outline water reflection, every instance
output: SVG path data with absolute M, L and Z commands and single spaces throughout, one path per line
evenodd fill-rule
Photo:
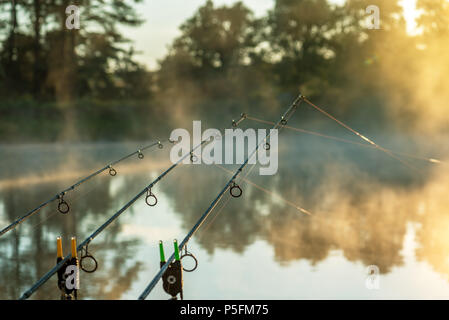
M 282 201 L 242 181 L 244 193 L 241 198 L 235 199 L 226 194 L 215 211 L 195 236 L 196 243 L 212 257 L 217 250 L 225 248 L 243 256 L 249 246 L 262 239 L 273 248 L 275 261 L 282 267 L 303 259 L 314 266 L 329 258 L 332 252 L 339 249 L 346 261 L 378 266 L 383 275 L 406 263 L 402 254 L 404 240 L 409 222 L 416 224 L 417 260 L 427 262 L 435 271 L 447 278 L 449 274 L 449 248 L 447 230 L 449 226 L 448 199 L 445 195 L 449 174 L 446 166 L 431 166 L 416 162 L 424 174 L 418 174 L 378 151 L 286 135 L 281 142 L 279 173 L 273 177 L 258 177 L 258 170 L 251 171 L 247 178 L 310 211 L 312 215 L 308 216 Z M 55 263 L 55 238 L 62 234 L 66 254 L 68 249 L 70 236 L 75 235 L 82 241 L 167 166 L 168 149 L 145 156 L 144 160 L 132 159 L 117 166 L 118 177 L 112 178 L 106 173 L 88 182 L 65 197 L 72 207 L 69 215 L 60 215 L 54 203 L 15 230 L 0 238 L 0 299 L 15 299 Z M 136 148 L 135 144 L 100 144 L 73 146 L 45 146 L 1 147 L 3 157 L 0 175 L 0 221 L 3 226 L 72 183 L 79 177 Z M 84 287 L 80 295 L 83 299 L 119 299 L 137 285 L 141 290 L 152 277 L 144 273 L 148 260 L 139 253 L 148 245 L 142 237 L 122 234 L 124 225 L 132 229 L 140 226 L 132 220 L 148 213 L 131 206 L 126 218 L 120 218 L 105 230 L 89 247 L 101 265 L 97 273 L 82 275 Z M 175 215 L 183 231 L 180 238 L 192 227 L 231 175 L 213 166 L 181 166 L 158 185 L 156 192 L 168 199 L 170 209 Z M 52 279 L 32 296 L 36 299 L 57 299 L 56 280 Z M 401 146 L 418 151 L 424 148 L 417 144 L 410 146 L 402 142 Z M 155 216 L 149 215 L 144 217 L 149 224 Z M 164 213 L 157 211 L 162 219 Z M 232 171 L 236 166 L 227 166 Z

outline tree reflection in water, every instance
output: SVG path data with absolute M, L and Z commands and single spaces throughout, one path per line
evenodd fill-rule
M 212 215 L 196 235 L 196 242 L 211 255 L 217 248 L 227 248 L 241 255 L 256 240 L 262 239 L 273 247 L 275 260 L 282 265 L 303 259 L 314 265 L 326 259 L 333 250 L 340 250 L 347 261 L 379 266 L 381 273 L 385 274 L 405 263 L 401 254 L 408 223 L 419 225 L 415 239 L 419 246 L 416 252 L 417 260 L 428 262 L 437 273 L 449 277 L 448 199 L 446 193 L 449 176 L 446 166 L 430 166 L 416 163 L 426 174 L 419 175 L 378 151 L 338 145 L 317 140 L 301 140 L 294 136 L 284 135 L 281 140 L 278 175 L 272 176 L 258 176 L 258 170 L 253 170 L 247 178 L 312 212 L 310 217 L 283 202 L 242 181 L 243 196 L 237 199 L 231 198 L 227 203 L 227 193 L 217 208 L 217 212 L 226 203 L 218 215 Z M 66 215 L 58 214 L 54 203 L 15 230 L 0 238 L 0 299 L 14 299 L 55 264 L 55 238 L 63 234 L 65 253 L 68 252 L 70 235 L 76 235 L 80 242 L 151 181 L 149 172 L 159 172 L 165 167 L 168 154 L 166 150 L 159 155 L 145 158 L 148 163 L 135 159 L 118 168 L 121 181 L 117 183 L 106 174 L 87 183 L 67 196 L 66 200 L 71 204 L 71 212 Z M 83 288 L 80 298 L 119 299 L 137 280 L 145 262 L 144 258 L 134 258 L 135 254 L 142 242 L 137 236 L 125 239 L 120 237 L 123 224 L 119 219 L 106 229 L 101 238 L 95 240 L 89 247 L 101 264 L 101 271 L 91 274 L 83 274 Z M 0 195 L 2 226 L 71 183 L 75 178 L 63 176 L 69 170 L 90 170 L 112 159 L 124 146 L 107 145 L 100 156 L 77 161 L 76 152 L 62 151 L 70 163 L 60 170 L 54 160 L 63 157 L 49 147 L 45 151 L 33 150 L 36 155 L 27 159 L 33 165 L 39 158 L 40 173 L 60 173 L 64 178 L 27 186 L 3 185 Z M 158 185 L 158 192 L 168 198 L 184 231 L 189 230 L 228 180 L 230 175 L 213 166 L 185 166 L 181 173 L 176 171 Z M 31 172 L 22 172 L 16 168 L 28 164 L 17 150 L 10 150 L 1 167 L 14 169 L 1 172 L 0 182 L 27 177 Z M 36 299 L 57 299 L 56 280 L 52 279 L 32 296 Z M 232 171 L 237 166 L 226 166 Z M 138 215 L 132 209 L 130 215 Z

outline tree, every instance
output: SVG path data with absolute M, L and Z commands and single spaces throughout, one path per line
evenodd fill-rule
M 449 37 L 449 2 L 446 0 L 418 0 L 417 5 L 418 9 L 422 10 L 422 14 L 418 19 L 418 26 L 422 29 L 424 37 Z
M 142 22 L 132 5 L 142 0 L 116 1 L 106 2 L 99 0 L 81 0 L 77 3 L 80 9 L 81 21 L 79 30 L 74 29 L 70 30 L 65 27 L 67 16 L 64 9 L 70 4 L 67 0 L 62 3 L 53 7 L 53 19 L 60 26 L 49 33 L 50 55 L 51 60 L 49 85 L 55 87 L 55 94 L 59 101 L 66 102 L 73 100 L 73 95 L 81 96 L 87 93 L 96 96 L 100 94 L 98 88 L 108 89 L 114 92 L 112 71 L 119 58 L 119 52 L 125 51 L 120 46 L 128 41 L 117 30 L 117 25 L 121 24 L 132 26 L 137 26 Z M 99 80 L 100 85 L 94 84 L 95 80 Z
M 298 1 L 288 0 L 276 0 L 274 8 L 268 13 L 266 39 L 269 43 L 271 49 L 268 53 L 268 57 L 275 66 L 274 70 L 277 77 L 279 86 L 290 91 L 297 91 L 299 85 L 304 84 L 307 80 L 320 75 L 328 65 L 327 61 L 332 55 L 332 50 L 330 46 L 330 42 L 331 32 L 335 25 L 335 17 L 332 8 L 326 0 L 302 0 Z
M 191 18 L 186 21 L 180 28 L 182 35 L 174 42 L 172 54 L 178 52 L 184 52 L 189 54 L 195 64 L 200 67 L 210 70 L 217 69 L 221 71 L 226 70 L 233 65 L 242 64 L 245 57 L 244 51 L 250 41 L 251 22 L 252 15 L 249 9 L 239 2 L 230 7 L 222 6 L 224 7 L 214 8 L 212 0 L 208 0 L 204 6 L 200 7 L 197 13 Z
M 18 94 L 25 95 L 31 93 L 36 100 L 42 98 L 50 100 L 54 99 L 62 105 L 67 105 L 82 93 L 82 96 L 99 96 L 98 86 L 92 84 L 96 77 L 105 77 L 110 85 L 106 86 L 110 92 L 116 92 L 115 85 L 120 82 L 115 79 L 114 73 L 116 66 L 120 64 L 121 59 L 132 59 L 129 55 L 129 41 L 116 30 L 118 25 L 138 26 L 141 22 L 133 5 L 143 0 L 110 1 L 106 2 L 101 0 L 22 0 L 6 1 L 2 0 L 0 5 L 10 11 L 10 25 L 7 36 L 0 53 L 3 74 L 8 74 L 6 86 L 3 92 L 7 95 Z M 81 16 L 81 26 L 79 30 L 66 28 L 67 15 L 66 8 L 73 3 L 80 8 Z M 17 17 L 29 19 L 18 28 Z M 140 65 L 141 70 L 140 74 L 145 77 L 143 69 Z M 17 89 L 16 91 L 7 89 L 8 87 Z M 121 70 L 122 77 L 125 71 Z M 107 96 L 103 90 L 102 95 Z M 89 66 L 89 70 L 84 66 Z
M 171 115 L 176 115 L 175 121 L 182 121 L 196 113 L 207 110 L 212 105 L 216 107 L 214 113 L 218 117 L 220 112 L 224 112 L 228 107 L 240 109 L 245 100 L 254 95 L 254 91 L 249 89 L 264 80 L 252 66 L 255 57 L 253 53 L 257 45 L 255 40 L 256 22 L 251 11 L 240 2 L 227 6 L 214 7 L 213 2 L 209 0 L 196 11 L 194 15 L 180 26 L 181 36 L 176 39 L 170 47 L 169 53 L 160 63 L 160 69 L 157 74 L 158 95 L 163 103 L 168 101 L 165 97 L 170 97 L 169 102 L 166 109 Z M 259 87 L 257 91 L 264 92 Z

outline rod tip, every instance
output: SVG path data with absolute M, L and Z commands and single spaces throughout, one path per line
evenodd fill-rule
M 440 160 L 431 158 L 431 159 L 428 160 L 432 163 L 436 163 L 438 164 L 442 163 Z

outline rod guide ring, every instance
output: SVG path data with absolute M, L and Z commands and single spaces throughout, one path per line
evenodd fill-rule
M 88 249 L 88 244 L 87 244 L 83 254 L 83 249 L 82 252 L 80 260 L 80 266 L 83 271 L 87 273 L 93 273 L 97 270 L 98 266 L 98 262 L 97 261 L 94 257 L 93 255 L 89 254 Z M 83 265 L 83 261 L 87 260 L 85 259 L 89 259 L 93 261 L 94 265 L 95 266 L 91 269 L 88 269 Z
M 115 176 L 117 175 L 117 171 L 111 166 L 109 166 L 109 172 L 110 176 Z
M 241 197 L 243 192 L 240 186 L 238 186 L 234 181 L 230 189 L 230 193 L 232 197 L 237 198 Z
M 70 206 L 68 204 L 63 198 L 65 194 L 64 192 L 58 195 L 59 202 L 58 205 L 58 211 L 63 214 L 67 214 L 70 210 Z
M 88 254 L 83 255 L 80 260 L 80 266 L 83 271 L 87 273 L 93 273 L 97 270 L 98 266 L 98 263 L 96 259 L 91 255 L 87 253 Z M 85 261 L 85 259 L 89 259 L 93 261 L 94 265 L 95 266 L 91 269 L 87 269 L 83 264 L 83 261 Z
M 158 201 L 157 197 L 152 193 L 151 188 L 147 189 L 147 194 L 145 200 L 146 204 L 151 207 L 156 206 L 156 205 Z M 154 199 L 151 201 L 149 200 Z
M 183 270 L 186 272 L 192 272 L 196 270 L 198 266 L 198 261 L 196 257 L 192 254 L 188 252 L 186 252 L 180 257 L 180 261 L 181 260 L 186 257 L 189 257 L 193 259 L 195 264 L 193 268 L 189 269 L 184 268 L 184 266 L 183 265 Z
M 269 144 L 268 142 L 264 144 L 264 149 L 267 151 L 271 149 L 271 147 L 270 142 Z
M 198 157 L 192 152 L 190 154 L 190 161 L 193 163 L 198 161 Z

